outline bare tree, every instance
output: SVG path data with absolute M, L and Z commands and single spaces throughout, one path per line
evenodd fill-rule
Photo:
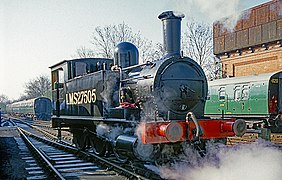
M 76 50 L 76 55 L 72 56 L 74 57 L 78 56 L 80 58 L 91 58 L 95 57 L 95 55 L 94 51 L 90 49 L 85 47 L 86 46 L 82 46 Z
M 25 94 L 21 94 L 19 98 L 13 101 L 14 102 L 16 102 L 26 100 L 31 98 L 33 98 Z
M 219 72 L 218 70 L 220 65 L 219 61 L 213 54 L 213 39 L 212 30 L 211 26 L 208 25 L 203 23 L 196 23 L 196 22 L 192 20 L 192 21 L 188 22 L 186 32 L 185 30 L 182 43 L 183 45 L 183 50 L 184 54 L 198 62 L 202 67 L 206 73 L 208 78 L 215 78 L 219 76 L 218 74 Z
M 120 42 L 128 41 L 133 43 L 137 46 L 138 46 L 144 42 L 141 39 L 140 33 L 133 33 L 132 29 L 127 25 L 123 22 L 122 24 L 114 25 L 110 25 L 103 27 L 96 27 L 94 33 L 93 31 L 91 43 L 93 44 L 96 51 L 95 52 L 103 57 L 108 58 L 113 58 L 113 55 L 114 47 Z
M 1 94 L 0 97 L 0 103 L 2 103 L 7 104 L 11 102 L 11 100 L 9 100 L 8 96 L 3 94 Z
M 151 60 L 158 59 L 162 54 L 160 50 L 160 45 L 158 44 L 154 45 L 153 42 L 141 36 L 140 32 L 135 33 L 128 25 L 123 22 L 122 24 L 114 25 L 110 25 L 102 27 L 99 26 L 95 28 L 90 41 L 93 46 L 93 51 L 89 48 L 81 47 L 77 50 L 75 57 L 85 58 L 90 57 L 94 57 L 113 58 L 114 53 L 114 49 L 117 44 L 121 42 L 125 42 L 125 41 L 133 43 L 138 48 L 139 52 L 140 62 L 145 62 Z
M 219 58 L 215 56 L 212 56 L 213 60 L 209 61 L 206 65 L 205 67 L 206 67 L 207 78 L 210 80 L 218 79 L 222 78 L 222 66 L 220 58 Z
M 29 81 L 29 82 L 25 84 L 25 91 L 26 95 L 25 98 L 33 98 L 41 96 L 48 96 L 50 94 L 51 88 L 51 81 L 49 77 L 50 76 L 45 75 L 41 75 Z
M 141 46 L 140 50 L 139 54 L 140 52 L 140 60 L 141 58 L 143 62 L 152 61 L 157 60 L 164 56 L 165 51 L 164 50 L 163 44 L 160 43 L 154 44 L 151 42 L 143 46 Z

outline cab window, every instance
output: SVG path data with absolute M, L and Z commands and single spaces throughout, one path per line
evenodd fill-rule
M 87 67 L 86 69 L 87 65 L 85 62 L 76 62 L 75 65 L 75 69 L 76 73 L 75 71 L 76 76 L 81 76 L 87 73 Z

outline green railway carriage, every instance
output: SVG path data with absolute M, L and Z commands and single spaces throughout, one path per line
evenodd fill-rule
M 7 105 L 7 112 L 10 114 L 24 116 L 35 118 L 43 120 L 50 120 L 51 118 L 51 112 L 52 106 L 51 101 L 49 98 L 43 97 L 37 97 L 39 98 L 35 98 L 17 102 L 10 104 Z
M 7 112 L 6 111 L 6 104 L 4 103 L 0 103 L 0 109 L 1 107 L 0 111 L 3 113 Z
M 209 82 L 209 87 L 207 100 L 205 106 L 205 116 L 212 117 L 232 117 L 239 118 L 247 120 L 262 120 L 268 125 L 278 125 L 281 123 L 282 105 L 282 70 L 281 72 L 271 73 L 259 75 L 238 77 L 215 80 Z

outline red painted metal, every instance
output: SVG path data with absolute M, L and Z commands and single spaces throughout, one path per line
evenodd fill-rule
M 132 108 L 134 109 L 138 108 L 136 104 L 134 103 L 125 102 L 121 102 L 120 105 L 122 108 Z
M 147 123 L 141 123 L 139 128 L 141 128 L 140 132 L 141 138 L 143 144 L 150 144 L 163 143 L 167 143 L 171 142 L 166 138 L 166 131 L 165 131 L 170 122 L 149 122 Z M 185 122 L 177 122 L 182 128 L 183 133 L 182 131 L 183 136 L 179 138 L 178 142 L 179 141 L 185 141 L 186 139 L 185 135 L 186 133 L 185 129 L 186 125 Z
M 233 126 L 234 122 L 223 122 L 222 125 L 222 130 L 224 131 L 228 131 L 229 132 L 233 131 Z
M 175 122 L 171 122 L 171 123 L 160 125 L 157 130 L 158 135 L 165 137 L 169 142 L 176 142 L 182 139 L 184 133 L 183 128 L 180 123 Z
M 198 120 L 199 124 L 203 131 L 203 135 L 199 137 L 202 139 L 211 139 L 224 138 L 232 136 L 236 135 L 235 134 L 232 129 L 233 128 L 225 128 L 231 125 L 232 126 L 235 121 L 235 119 L 229 120 L 225 120 L 221 119 L 223 120 Z M 189 122 L 189 140 L 192 140 L 193 138 L 193 129 L 195 128 L 195 124 L 193 122 Z
M 145 122 L 141 123 L 140 128 L 141 141 L 145 144 L 168 143 L 173 142 L 189 141 L 193 140 L 194 136 L 193 132 L 196 127 L 193 121 L 187 121 L 189 122 L 182 121 L 175 121 L 171 122 Z M 216 139 L 230 137 L 236 135 L 233 131 L 233 126 L 235 119 L 226 120 L 224 119 L 218 120 L 202 119 L 198 120 L 198 121 L 202 131 L 202 134 L 200 135 L 200 139 Z
M 272 113 L 276 113 L 277 101 L 278 103 L 277 98 L 276 96 L 272 96 L 270 100 L 269 101 L 269 112 Z

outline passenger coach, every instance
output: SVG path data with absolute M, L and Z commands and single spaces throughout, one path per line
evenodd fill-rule
M 272 126 L 272 128 L 279 126 L 282 128 L 281 118 L 282 110 L 282 72 L 280 72 L 249 76 L 229 78 L 210 81 L 208 87 L 209 85 L 208 95 L 205 107 L 205 116 L 210 117 L 232 117 L 255 121 L 263 121 L 265 126 Z
M 37 98 L 29 99 L 22 101 L 17 102 L 10 104 L 7 105 L 7 111 L 9 114 L 27 117 L 43 120 L 50 120 L 51 118 L 52 104 L 50 99 L 45 97 L 39 97 Z

